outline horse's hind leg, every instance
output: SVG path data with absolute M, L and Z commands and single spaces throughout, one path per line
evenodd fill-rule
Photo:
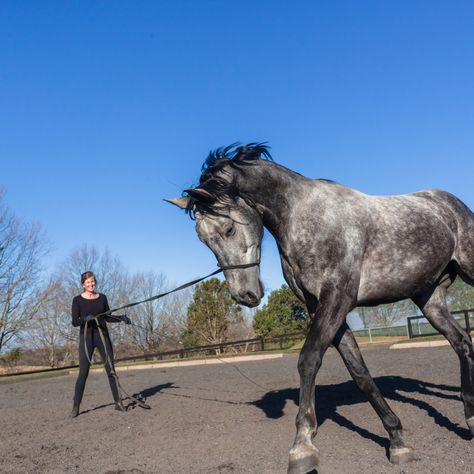
M 400 420 L 391 409 L 373 380 L 366 366 L 359 348 L 351 330 L 345 322 L 338 332 L 333 342 L 334 345 L 340 354 L 355 383 L 371 404 L 381 419 L 383 425 L 390 437 L 390 462 L 397 464 L 410 461 L 414 458 L 414 453 L 413 449 L 405 445 L 402 436 L 402 426 Z
M 461 394 L 464 405 L 466 420 L 472 434 L 474 435 L 474 349 L 470 335 L 460 326 L 449 312 L 446 301 L 446 291 L 451 281 L 438 285 L 419 297 L 413 299 L 428 320 L 438 331 L 444 335 L 459 357 L 461 373 Z

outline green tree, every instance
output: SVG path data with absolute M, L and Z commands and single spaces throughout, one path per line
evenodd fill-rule
M 257 334 L 262 336 L 273 335 L 277 335 L 304 330 L 307 328 L 309 318 L 306 308 L 287 285 L 282 285 L 281 288 L 270 293 L 267 304 L 255 313 L 253 324 L 254 329 Z
M 23 353 L 22 349 L 18 347 L 13 349 L 2 357 L 0 357 L 0 361 L 8 366 L 10 370 L 12 370 L 14 366 L 18 364 L 22 357 Z
M 227 333 L 230 323 L 235 322 L 243 318 L 241 309 L 232 299 L 226 281 L 223 282 L 216 278 L 212 278 L 197 285 L 194 291 L 193 299 L 188 308 L 185 329 L 183 333 L 183 343 L 186 348 L 194 345 L 211 344 L 219 344 L 225 341 Z

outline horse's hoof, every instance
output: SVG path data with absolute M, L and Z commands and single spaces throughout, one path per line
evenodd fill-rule
M 472 435 L 474 436 L 474 416 L 466 420 L 468 426 L 470 430 Z
M 300 445 L 296 448 L 290 449 L 289 460 L 287 474 L 303 474 L 310 472 L 314 470 L 318 467 L 319 461 L 319 452 L 317 448 L 312 445 L 304 445 Z
M 393 464 L 401 464 L 409 462 L 414 459 L 414 449 L 410 447 L 404 447 L 400 448 L 396 448 L 390 449 L 390 462 Z

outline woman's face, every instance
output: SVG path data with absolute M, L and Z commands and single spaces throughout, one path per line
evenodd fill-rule
M 95 292 L 94 291 L 96 285 L 96 282 L 94 277 L 90 277 L 85 280 L 82 285 L 85 291 L 91 292 Z

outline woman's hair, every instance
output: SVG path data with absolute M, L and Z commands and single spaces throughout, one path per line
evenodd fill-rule
M 93 277 L 96 281 L 96 278 L 93 272 L 91 271 L 87 271 L 81 274 L 81 284 L 83 284 L 87 279 Z

